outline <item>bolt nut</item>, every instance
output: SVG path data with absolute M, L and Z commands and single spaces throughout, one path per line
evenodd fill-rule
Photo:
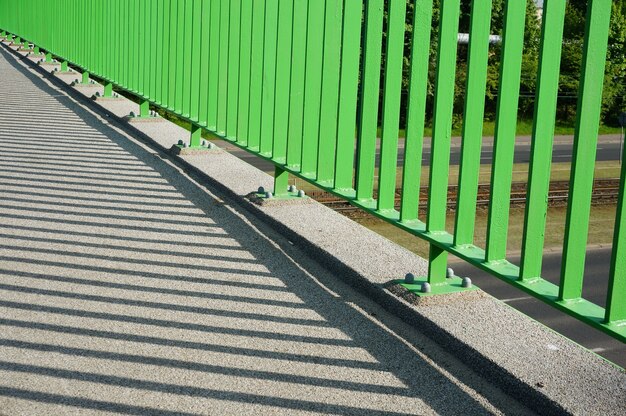
M 188 143 L 183 143 L 183 147 L 186 148 L 190 147 L 189 146 Z
M 99 92 L 96 92 L 95 95 L 96 97 L 100 97 L 101 96 Z
M 465 288 L 471 288 L 472 286 L 472 282 L 470 278 L 466 277 L 462 279 L 462 287 Z
M 291 192 L 296 192 L 297 190 L 296 186 L 295 185 L 291 185 L 288 187 L 288 191 Z
M 269 199 L 272 198 L 273 198 L 273 196 L 272 192 L 268 191 L 266 192 L 265 193 L 265 198 Z
M 298 193 L 298 197 L 305 197 L 305 195 L 306 195 L 304 190 L 299 190 Z
M 184 143 L 184 141 L 183 140 L 179 140 L 178 143 L 178 145 L 182 146 Z
M 132 110 L 129 115 L 129 116 L 134 118 L 135 117 L 137 116 L 135 114 Z
M 431 285 L 427 282 L 423 282 L 421 286 L 421 292 L 424 293 L 430 293 L 431 291 Z
M 202 140 L 201 145 L 202 147 L 206 147 L 207 146 L 207 142 L 206 140 Z
M 405 277 L 405 283 L 409 284 L 413 284 L 415 281 L 415 275 L 412 273 L 407 273 Z
M 265 188 L 263 186 L 259 186 L 257 192 L 260 194 L 264 194 L 265 192 Z
M 454 271 L 452 268 L 447 268 L 446 274 L 446 278 L 451 278 L 455 276 Z
M 214 147 L 214 145 L 212 143 L 208 142 L 207 144 L 207 148 L 209 149 L 213 149 Z

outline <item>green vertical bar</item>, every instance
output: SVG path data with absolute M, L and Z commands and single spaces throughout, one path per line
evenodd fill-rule
M 120 53 L 120 79 L 119 84 L 125 87 L 128 85 L 128 76 L 129 64 L 128 60 L 129 36 L 128 32 L 129 24 L 129 15 L 128 11 L 129 5 L 129 1 L 120 0 L 120 38 L 121 38 L 120 45 L 121 50 Z
M 489 51 L 489 41 L 492 4 L 492 0 L 473 0 L 472 5 L 470 27 L 470 40 L 468 52 L 468 65 L 462 142 L 460 163 L 458 197 L 456 215 L 454 241 L 455 245 L 463 245 L 473 243 L 481 153 L 486 85 Z
M 521 1 L 506 1 L 502 54 L 500 70 L 500 83 L 497 107 L 491 179 L 491 190 L 487 231 L 486 262 L 505 259 L 506 255 L 513 159 L 515 146 L 519 94 L 525 22 L 526 3 Z
M 189 118 L 197 122 L 199 119 L 199 104 L 201 72 L 201 62 L 202 52 L 201 48 L 202 28 L 202 15 L 201 0 L 194 0 L 192 4 L 190 20 L 191 32 L 191 51 L 190 49 L 191 59 L 190 71 L 191 79 L 191 86 L 188 94 L 189 102 Z
M 189 145 L 192 149 L 193 148 L 201 147 L 202 135 L 202 129 L 198 126 L 192 123 L 191 128 L 190 141 Z
M 163 25 L 163 16 L 164 0 L 156 0 L 155 9 L 153 13 L 155 37 L 154 40 L 154 46 L 155 50 L 153 66 L 154 71 L 153 90 L 153 100 L 157 105 L 161 105 L 163 101 L 162 91 L 163 65 L 163 60 L 165 44 Z
M 131 61 L 132 69 L 132 84 L 131 90 L 138 93 L 139 91 L 140 61 L 139 56 L 141 52 L 140 47 L 141 16 L 139 10 L 139 0 L 135 0 L 132 15 L 131 17 L 133 30 L 132 35 Z
M 337 138 L 338 109 L 341 62 L 341 47 L 343 0 L 327 0 L 325 13 L 324 36 L 323 69 L 322 80 L 319 129 L 317 156 L 317 182 L 329 187 L 333 185 Z
M 182 116 L 189 118 L 190 116 L 191 104 L 191 84 L 193 68 L 192 65 L 192 55 L 193 37 L 192 33 L 193 27 L 193 0 L 184 0 L 184 8 L 182 24 L 183 25 L 182 40 L 181 38 L 182 44 L 178 47 L 182 50 L 183 58 L 182 56 L 183 65 L 181 69 L 183 76 L 182 89 L 179 97 L 181 106 L 180 109 Z
M 303 116 L 304 106 L 304 91 L 306 67 L 306 45 L 308 10 L 307 0 L 294 0 L 293 5 L 293 32 L 291 62 L 290 89 L 289 118 L 286 164 L 293 169 L 300 169 L 302 150 Z
M 160 59 L 158 64 L 160 67 L 158 70 L 160 74 L 157 81 L 157 100 L 158 104 L 167 109 L 167 70 L 169 51 L 169 7 L 168 0 L 160 0 L 159 13 L 159 25 L 157 29 L 160 33 L 159 39 L 158 41 L 160 45 Z
M 303 135 L 301 164 L 301 170 L 302 174 L 312 178 L 316 177 L 318 143 L 320 124 L 320 94 L 322 79 L 323 42 L 325 7 L 325 1 L 309 1 L 306 56 L 305 94 L 304 101 Z
M 250 73 L 252 32 L 250 29 L 252 26 L 252 3 L 246 0 L 241 0 L 241 14 L 240 47 L 239 84 L 238 91 L 239 95 L 238 104 L 237 133 L 237 142 L 241 145 L 247 145 L 248 141 L 248 120 L 250 97 L 250 83 L 251 71 Z
M 580 80 L 570 183 L 570 189 L 564 241 L 559 299 L 564 300 L 581 298 L 584 270 L 591 200 L 593 185 L 596 150 L 601 108 L 611 8 L 610 0 L 588 2 L 582 69 Z
M 176 41 L 175 45 L 176 53 L 176 59 L 174 60 L 175 68 L 174 78 L 175 82 L 174 95 L 174 110 L 179 114 L 183 114 L 183 103 L 185 92 L 184 87 L 187 76 L 185 62 L 186 62 L 185 51 L 185 0 L 178 0 L 174 2 L 176 9 Z
M 103 62 L 102 69 L 102 74 L 105 79 L 111 79 L 112 72 L 111 67 L 112 63 L 111 54 L 113 49 L 107 45 L 114 44 L 110 31 L 111 27 L 110 23 L 111 17 L 111 13 L 113 5 L 111 1 L 103 2 L 103 15 L 100 26 L 100 30 L 102 39 L 101 48 L 101 58 Z
M 252 41 L 251 70 L 250 97 L 248 135 L 248 148 L 253 151 L 258 151 L 260 142 L 261 120 L 262 79 L 257 75 L 262 73 L 263 69 L 263 48 L 264 40 L 265 10 L 265 5 L 263 1 L 254 1 L 253 6 Z
M 394 210 L 395 200 L 399 127 L 403 64 L 406 11 L 406 0 L 390 0 L 389 3 L 385 68 L 384 73 L 383 108 L 381 150 L 379 175 L 378 210 L 383 211 Z
M 210 2 L 211 9 L 210 14 L 210 32 L 210 48 L 209 71 L 209 88 L 208 99 L 207 122 L 208 128 L 213 131 L 217 131 L 217 112 L 218 100 L 219 78 L 219 53 L 220 35 L 221 1 L 214 0 Z M 254 4 L 259 4 L 257 0 Z
M 357 200 L 363 201 L 372 200 L 373 194 L 377 134 L 378 120 L 378 108 L 380 79 L 384 2 L 380 0 L 371 0 L 365 4 L 365 27 L 363 53 L 363 71 L 361 81 L 357 147 L 356 194 Z
M 149 47 L 148 42 L 150 34 L 149 31 L 149 10 L 152 0 L 140 0 L 137 22 L 138 22 L 139 30 L 137 41 L 137 58 L 139 63 L 138 68 L 137 89 L 140 95 L 147 98 L 147 92 L 146 71 L 148 68 L 148 60 L 147 56 Z
M 232 0 L 230 7 L 229 38 L 228 55 L 228 69 L 229 73 L 227 85 L 227 100 L 226 123 L 225 136 L 236 141 L 237 133 L 238 97 L 239 77 L 240 36 L 241 24 L 241 2 L 238 0 Z
M 335 163 L 334 187 L 339 190 L 348 190 L 353 188 L 353 179 L 355 139 L 360 57 L 361 28 L 363 9 L 363 4 L 361 0 L 345 0 L 344 5 L 341 53 L 341 66 L 340 87 L 337 128 L 337 145 Z
M 163 31 L 164 35 L 163 52 L 162 87 L 162 105 L 166 108 L 172 108 L 172 97 L 170 88 L 171 80 L 173 75 L 172 70 L 173 65 L 172 61 L 174 45 L 173 26 L 173 17 L 172 0 L 164 0 L 163 15 Z
M 288 172 L 281 168 L 277 166 L 275 167 L 274 182 L 274 196 L 284 196 L 288 194 L 288 180 L 289 176 Z
M 160 40 L 161 32 L 158 28 L 159 22 L 159 11 L 161 0 L 153 0 L 151 9 L 150 48 L 151 49 L 148 75 L 149 77 L 149 97 L 153 102 L 157 103 L 157 85 L 160 85 L 161 68 L 160 64 L 160 56 L 162 52 L 162 43 Z
M 208 127 L 207 118 L 208 108 L 209 90 L 210 56 L 210 35 L 211 7 L 210 2 L 202 1 L 201 4 L 201 33 L 200 47 L 201 55 L 200 59 L 201 63 L 200 72 L 199 98 L 198 109 L 198 118 L 200 126 Z
M 140 112 L 139 117 L 149 117 L 150 115 L 150 109 L 149 102 L 147 101 L 142 101 L 140 104 Z
M 605 321 L 608 323 L 619 321 L 626 321 L 626 164 L 622 164 L 620 187 L 613 240 L 613 249 L 609 277 L 609 282 L 607 294 Z M 623 152 L 623 156 L 622 160 L 626 160 L 626 147 Z
M 442 2 L 440 14 L 439 35 L 435 81 L 435 89 L 433 127 L 433 133 L 431 149 L 431 156 L 427 225 L 427 232 L 432 233 L 445 232 L 447 204 L 451 130 L 453 110 L 458 30 L 460 7 L 460 0 Z M 447 253 L 431 243 L 428 279 L 431 284 L 443 284 L 446 280 Z
M 286 156 L 289 116 L 290 99 L 289 94 L 290 90 L 291 58 L 293 29 L 292 25 L 293 21 L 293 2 L 289 1 L 279 1 L 278 20 L 278 27 L 276 61 L 275 101 L 274 122 L 274 137 L 272 153 L 273 160 L 282 164 L 286 164 Z
M 274 136 L 274 115 L 276 71 L 276 60 L 278 5 L 278 0 L 266 0 L 265 19 L 265 29 L 263 53 L 264 53 L 263 62 L 262 106 L 261 109 L 261 132 L 259 153 L 265 156 L 271 156 L 272 152 Z
M 548 204 L 553 143 L 555 124 L 563 32 L 566 4 L 566 0 L 549 0 L 544 7 L 542 36 L 537 87 L 537 95 L 534 114 L 533 137 L 531 145 L 531 155 L 529 169 L 528 186 L 520 272 L 520 279 L 536 278 L 541 276 L 545 229 Z
M 169 54 L 168 63 L 163 72 L 167 75 L 165 78 L 167 82 L 167 108 L 173 110 L 176 105 L 176 54 L 177 46 L 176 35 L 178 32 L 178 7 L 177 3 L 181 0 L 168 0 L 169 4 L 169 21 L 168 25 L 169 29 L 169 40 L 168 45 Z
M 411 43 L 411 59 L 407 116 L 407 120 L 402 187 L 401 211 L 400 216 L 401 221 L 405 222 L 417 219 L 418 215 L 424 132 L 424 127 L 426 115 L 426 106 L 430 43 L 432 22 L 433 6 L 432 0 L 427 0 L 415 5 L 413 25 L 413 37 Z
M 183 42 L 182 50 L 183 56 L 183 78 L 181 96 L 181 114 L 185 117 L 190 118 L 191 97 L 192 93 L 191 89 L 192 81 L 192 58 L 193 36 L 193 4 L 194 0 L 186 0 L 184 1 Z
M 116 0 L 115 5 L 115 16 L 113 24 L 113 30 L 115 34 L 115 43 L 116 47 L 115 62 L 115 76 L 113 80 L 116 84 L 121 84 L 122 74 L 122 54 L 124 50 L 122 46 L 126 41 L 122 35 L 122 0 Z
M 219 60 L 218 61 L 219 71 L 218 94 L 217 119 L 217 126 L 216 130 L 218 134 L 225 135 L 226 125 L 228 90 L 227 88 L 229 75 L 228 70 L 228 56 L 229 26 L 230 0 L 220 0 L 221 7 L 220 22 Z
M 104 92 L 103 96 L 106 98 L 110 98 L 114 95 L 112 95 L 113 91 L 113 84 L 111 83 L 105 83 L 104 88 Z

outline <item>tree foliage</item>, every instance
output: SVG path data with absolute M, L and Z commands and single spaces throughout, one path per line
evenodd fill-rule
M 576 113 L 576 98 L 579 86 L 579 78 L 581 70 L 586 18 L 587 0 L 569 0 L 567 5 L 561 66 L 559 110 L 558 116 L 562 120 L 572 122 Z M 602 117 L 604 122 L 609 125 L 617 123 L 617 115 L 622 111 L 626 111 L 626 0 L 618 0 L 613 2 L 608 47 L 602 106 Z
M 561 123 L 572 123 L 575 117 L 586 20 L 587 0 L 567 0 L 557 115 Z M 605 124 L 615 124 L 619 113 L 626 110 L 626 0 L 613 0 L 612 13 L 603 97 L 602 116 Z M 529 119 L 533 117 L 541 35 L 541 20 L 534 0 L 526 0 L 526 19 L 520 88 L 519 117 Z M 493 119 L 495 115 L 498 93 L 501 50 L 502 44 L 497 44 L 490 47 L 486 92 L 485 115 L 486 119 Z M 467 72 L 467 45 L 459 45 L 455 94 L 454 117 L 454 124 L 459 125 L 462 120 Z M 428 91 L 428 109 L 432 109 L 434 97 L 434 83 L 436 67 L 436 55 L 439 26 L 439 11 L 441 0 L 434 0 Z M 404 84 L 404 92 L 408 89 L 409 60 L 412 29 L 413 13 L 417 0 L 407 0 L 407 9 Z M 495 35 L 503 35 L 505 0 L 492 0 L 493 4 L 491 23 L 491 33 Z M 461 0 L 461 11 L 459 25 L 459 33 L 469 33 L 472 0 Z M 433 114 L 427 114 L 429 121 Z M 405 113 L 401 121 L 404 125 Z

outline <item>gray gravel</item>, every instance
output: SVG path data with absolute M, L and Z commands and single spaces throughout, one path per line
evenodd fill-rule
M 487 296 L 412 307 L 381 287 L 406 272 L 425 273 L 425 261 L 318 204 L 258 207 L 240 198 L 262 185 L 271 188 L 271 178 L 224 152 L 184 158 L 216 184 L 199 184 L 176 164 L 132 138 L 107 117 L 92 112 L 0 48 L 0 142 L 3 146 L 0 168 L 0 247 L 0 410 L 9 414 L 359 414 L 531 414 L 529 410 L 501 390 L 511 391 L 510 378 L 541 391 L 537 396 L 558 402 L 563 409 L 575 414 L 624 414 L 625 373 Z M 182 132 L 169 123 L 136 123 L 132 126 L 166 149 L 179 140 Z M 466 361 L 479 355 L 498 369 L 481 371 Z M 111 113 L 122 115 L 123 99 L 98 103 Z M 427 336 L 439 332 L 458 341 L 443 348 Z M 409 311 L 402 321 L 387 310 Z M 468 356 L 457 353 L 458 345 L 467 345 Z

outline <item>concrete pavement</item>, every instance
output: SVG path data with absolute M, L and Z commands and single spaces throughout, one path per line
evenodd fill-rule
M 215 189 L 201 187 L 143 146 L 80 107 L 60 91 L 16 69 L 3 49 L 0 53 L 0 178 L 0 413 L 9 415 L 92 414 L 353 414 L 357 415 L 458 414 L 528 413 L 525 407 L 485 382 L 415 330 L 407 335 L 430 355 L 391 333 L 389 327 L 371 316 L 386 314 L 374 305 L 367 311 L 353 303 L 358 296 L 345 287 L 342 297 L 319 283 L 329 273 L 313 262 L 296 262 L 306 254 L 298 252 L 284 253 L 260 228 L 231 206 Z

